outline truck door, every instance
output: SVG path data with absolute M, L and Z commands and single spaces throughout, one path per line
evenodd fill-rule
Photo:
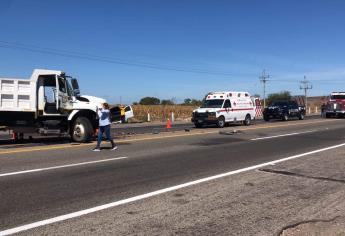
M 121 114 L 120 107 L 118 106 L 116 106 L 110 109 L 111 117 L 111 122 L 119 122 L 121 119 Z
M 231 103 L 229 99 L 227 99 L 224 103 L 223 108 L 225 111 L 224 115 L 225 119 L 225 121 L 232 121 L 233 119 L 233 112 L 231 110 Z
M 298 106 L 298 104 L 293 102 L 290 102 L 288 105 L 290 115 L 293 116 L 298 116 L 299 111 Z
M 125 118 L 126 122 L 129 118 L 135 117 L 134 116 L 133 110 L 131 106 L 126 106 L 125 109 Z
M 61 113 L 65 113 L 69 110 L 72 110 L 73 106 L 72 99 L 72 93 L 71 89 L 67 86 L 66 79 L 62 77 L 59 77 L 57 76 L 57 100 L 57 110 L 61 112 Z

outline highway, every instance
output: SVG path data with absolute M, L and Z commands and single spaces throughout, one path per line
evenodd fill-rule
M 185 132 L 186 126 L 181 125 L 180 131 L 157 134 L 145 134 L 118 140 L 119 150 L 113 151 L 109 150 L 109 144 L 104 142 L 102 152 L 92 152 L 93 143 L 77 145 L 62 142 L 44 146 L 21 146 L 14 148 L 0 149 L 0 235 L 15 233 L 26 235 L 189 235 L 278 235 L 297 222 L 319 219 L 323 222 L 342 224 L 345 214 L 341 212 L 345 207 L 342 198 L 345 191 L 345 176 L 342 172 L 345 166 L 345 162 L 342 158 L 345 152 L 345 121 L 340 119 L 324 119 L 315 118 L 301 121 L 257 123 L 251 126 L 233 126 L 222 129 L 213 128 L 195 129 Z

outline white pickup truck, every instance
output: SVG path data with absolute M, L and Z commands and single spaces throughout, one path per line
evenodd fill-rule
M 6 126 L 14 132 L 20 134 L 36 132 L 43 135 L 70 135 L 73 141 L 80 142 L 85 142 L 90 140 L 98 126 L 98 122 L 96 114 L 97 107 L 101 107 L 105 100 L 101 98 L 90 96 L 80 95 L 79 87 L 77 79 L 67 76 L 63 71 L 35 69 L 30 79 L 22 79 L 0 78 L 0 126 Z

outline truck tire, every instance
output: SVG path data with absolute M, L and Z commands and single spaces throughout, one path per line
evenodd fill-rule
M 300 113 L 299 118 L 299 120 L 304 120 L 305 116 L 304 118 L 304 114 Z
M 218 118 L 217 125 L 219 128 L 223 128 L 225 125 L 225 118 L 222 116 L 221 116 Z
M 284 121 L 288 121 L 289 117 L 287 113 L 285 113 L 284 115 L 283 113 L 282 120 Z
M 203 126 L 203 124 L 201 123 L 195 122 L 194 124 L 196 128 L 202 128 Z
M 249 126 L 251 123 L 251 116 L 248 114 L 247 114 L 244 121 L 243 122 L 244 125 Z
M 91 139 L 93 131 L 92 125 L 89 119 L 85 117 L 78 117 L 73 124 L 71 132 L 71 137 L 73 141 L 78 142 L 87 142 Z

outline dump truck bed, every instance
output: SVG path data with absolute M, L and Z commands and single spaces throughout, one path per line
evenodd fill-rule
M 0 79 L 0 111 L 22 111 L 33 112 L 36 110 L 35 107 L 35 84 L 31 80 L 25 79 L 1 78 Z

